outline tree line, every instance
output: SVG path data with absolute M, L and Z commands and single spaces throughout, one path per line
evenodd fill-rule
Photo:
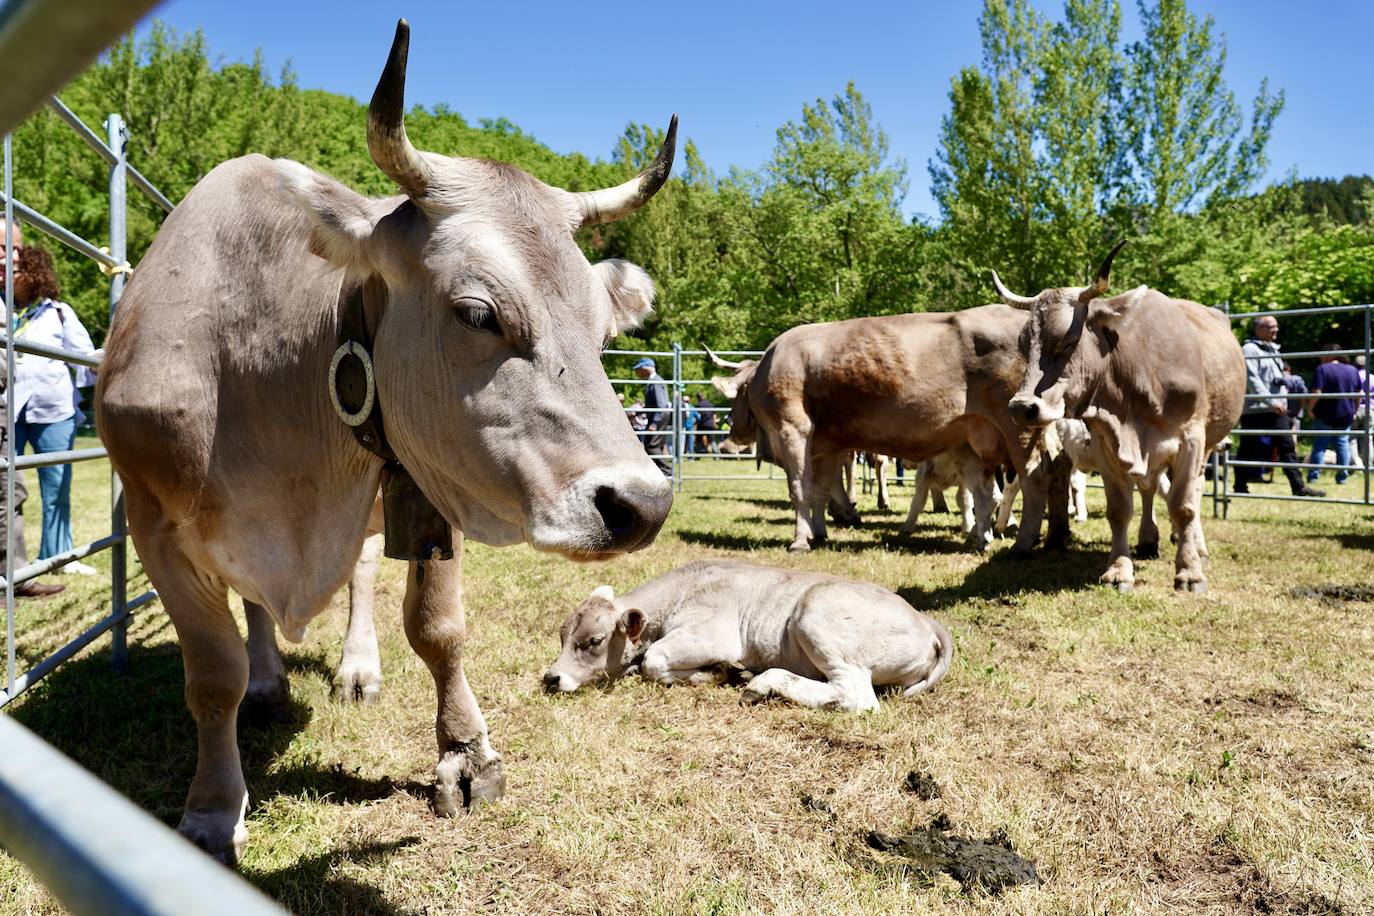
M 1366 175 L 1336 181 L 1289 178 L 1260 190 L 1270 133 L 1283 108 L 1283 94 L 1263 85 L 1247 107 L 1225 82 L 1226 51 L 1217 22 L 1193 13 L 1183 0 L 1137 0 L 1143 37 L 1123 42 L 1119 0 L 1067 0 L 1057 20 L 1023 0 L 985 0 L 979 21 L 983 57 L 952 76 L 937 156 L 927 165 L 939 221 L 907 220 L 901 206 L 912 178 L 856 84 L 802 105 L 798 117 L 779 126 L 772 154 L 762 168 L 712 172 L 690 138 L 683 144 L 674 176 L 652 204 L 630 220 L 582 231 L 577 238 L 590 258 L 627 257 L 647 268 L 660 286 L 660 306 L 644 328 L 620 346 L 661 348 L 674 341 L 756 349 L 797 323 L 925 310 L 949 310 L 995 301 L 988 274 L 993 267 L 1019 293 L 1082 282 L 1117 237 L 1131 238 L 1112 275 L 1118 287 L 1146 283 L 1170 294 L 1237 309 L 1374 302 L 1374 185 Z M 116 110 L 130 125 L 129 159 L 174 201 L 224 159 L 252 152 L 298 159 L 372 195 L 395 192 L 366 154 L 366 105 L 335 93 L 300 89 L 290 68 L 270 75 L 260 60 L 217 64 L 201 32 L 179 35 L 156 22 L 143 40 L 127 36 L 62 92 L 63 101 L 92 126 Z M 513 162 L 550 184 L 576 190 L 622 182 L 650 159 L 663 138 L 661 126 L 630 124 L 605 159 L 557 154 L 507 120 L 470 121 L 443 105 L 407 113 L 407 131 L 420 149 Z M 106 238 L 106 166 L 53 114 L 43 111 L 14 132 L 16 196 L 91 240 Z M 100 339 L 107 324 L 107 283 L 93 264 L 53 243 L 68 298 Z M 133 264 L 151 242 L 162 214 L 131 188 L 128 235 Z M 1358 321 L 1308 321 L 1297 336 L 1363 342 Z

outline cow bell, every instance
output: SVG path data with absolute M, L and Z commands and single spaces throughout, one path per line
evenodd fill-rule
M 452 533 L 447 521 L 422 492 L 409 473 L 400 464 L 392 463 L 384 467 L 382 485 L 384 520 L 384 555 L 390 558 L 411 561 L 448 560 L 454 557 Z

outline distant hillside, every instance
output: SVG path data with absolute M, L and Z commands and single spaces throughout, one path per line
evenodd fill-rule
M 1316 216 L 1324 213 L 1337 225 L 1368 223 L 1371 218 L 1369 202 L 1374 191 L 1374 179 L 1367 175 L 1356 176 L 1348 175 L 1340 179 L 1323 178 L 1303 179 L 1298 182 L 1304 215 Z

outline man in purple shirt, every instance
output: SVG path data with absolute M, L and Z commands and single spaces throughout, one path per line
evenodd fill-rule
M 1351 397 L 1311 399 L 1308 403 L 1308 410 L 1313 419 L 1313 429 L 1332 431 L 1331 435 L 1313 437 L 1313 449 L 1309 460 L 1313 467 L 1308 473 L 1308 482 L 1316 481 L 1327 448 L 1335 447 L 1337 459 L 1336 484 L 1343 483 L 1348 476 L 1350 464 L 1349 429 L 1355 417 L 1361 384 L 1358 370 L 1342 357 L 1333 354 L 1323 356 L 1317 369 L 1312 388 L 1312 394 L 1339 394 L 1350 393 Z M 1327 351 L 1340 351 L 1340 344 L 1328 344 L 1322 348 Z

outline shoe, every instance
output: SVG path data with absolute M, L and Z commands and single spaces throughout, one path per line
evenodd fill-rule
M 1326 491 L 1313 488 L 1309 486 L 1303 486 L 1300 490 L 1293 492 L 1295 496 L 1318 498 L 1326 496 Z
M 45 598 L 59 593 L 65 590 L 65 585 L 46 584 L 34 581 L 27 581 L 15 587 L 14 592 L 16 598 Z
M 1237 483 L 1232 488 L 1230 492 L 1244 494 L 1249 494 L 1248 484 L 1241 484 Z
M 71 561 L 56 571 L 60 574 L 68 574 L 88 576 L 99 575 L 99 570 L 87 564 L 77 561 Z

